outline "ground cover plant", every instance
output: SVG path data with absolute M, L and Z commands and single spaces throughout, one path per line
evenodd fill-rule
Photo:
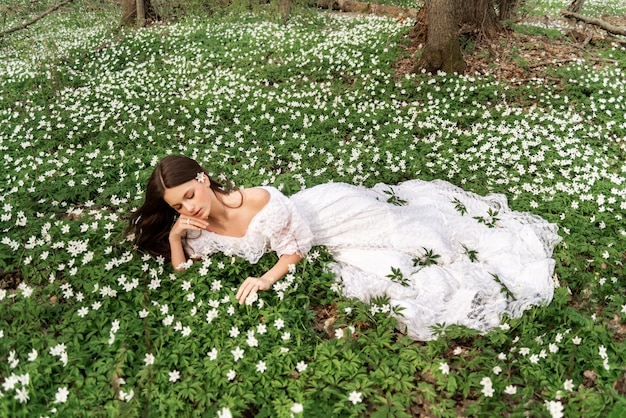
M 625 297 L 624 284 L 626 187 L 625 48 L 607 41 L 594 52 L 607 60 L 579 60 L 543 68 L 542 76 L 512 83 L 489 75 L 398 74 L 396 66 L 405 49 L 409 24 L 378 17 L 349 17 L 328 13 L 295 12 L 288 22 L 262 14 L 193 18 L 134 31 L 117 29 L 117 9 L 80 2 L 0 41 L 0 147 L 2 154 L 0 197 L 0 416 L 416 416 L 622 416 L 626 410 Z M 448 326 L 434 342 L 413 342 L 397 332 L 385 298 L 366 303 L 345 299 L 327 265 L 332 261 L 322 247 L 315 250 L 273 289 L 248 305 L 238 306 L 233 293 L 244 277 L 266 270 L 276 259 L 268 253 L 257 266 L 223 254 L 194 263 L 186 274 L 176 273 L 162 260 L 138 254 L 124 235 L 128 215 L 142 201 L 144 184 L 157 160 L 173 152 L 197 158 L 217 177 L 227 177 L 240 186 L 273 184 L 288 194 L 330 180 L 370 186 L 378 182 L 395 183 L 409 178 L 444 179 L 478 193 L 505 193 L 514 209 L 533 212 L 559 225 L 563 241 L 556 249 L 555 300 L 485 335 Z M 7 27 L 21 21 L 19 16 L 7 15 Z
M 623 15 L 626 9 L 626 4 L 621 1 L 614 2 L 607 0 L 597 0 L 593 1 L 586 1 L 582 9 L 583 14 L 593 16 L 618 16 Z M 540 0 L 538 1 L 527 1 L 522 3 L 522 8 L 532 14 L 553 16 L 559 14 L 561 10 L 566 10 L 572 2 L 567 0 Z

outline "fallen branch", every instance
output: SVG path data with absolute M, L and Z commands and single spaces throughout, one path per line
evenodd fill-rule
M 570 17 L 583 22 L 597 26 L 606 31 L 613 34 L 619 35 L 626 36 L 626 28 L 619 27 L 611 24 L 603 20 L 595 18 L 585 16 L 580 14 L 567 11 L 564 10 L 560 13 L 565 17 Z
M 44 12 L 40 15 L 18 26 L 0 32 L 0 38 L 4 37 L 4 36 L 17 31 L 24 29 L 42 19 L 49 14 L 53 12 L 63 6 L 73 1 L 74 0 L 66 0 L 53 6 Z

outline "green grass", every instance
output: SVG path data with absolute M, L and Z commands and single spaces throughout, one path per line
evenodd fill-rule
M 601 16 L 606 15 L 615 16 L 624 15 L 626 12 L 626 3 L 622 0 L 615 1 L 607 0 L 586 0 L 580 13 L 589 16 Z M 553 16 L 559 16 L 561 10 L 566 10 L 572 1 L 568 0 L 538 0 L 536 1 L 527 1 L 522 9 L 526 11 L 531 15 L 544 16 L 542 15 Z
M 0 416 L 211 416 L 229 411 L 235 416 L 411 416 L 421 412 L 431 416 L 550 415 L 550 407 L 571 416 L 621 416 L 626 406 L 623 384 L 626 355 L 623 350 L 626 305 L 624 288 L 626 148 L 624 49 L 609 46 L 596 53 L 614 60 L 599 68 L 585 61 L 551 69 L 546 77 L 517 86 L 478 76 L 410 75 L 398 79 L 391 66 L 403 52 L 399 45 L 410 26 L 377 17 L 349 19 L 322 14 L 294 14 L 286 25 L 270 14 L 197 18 L 135 31 L 117 29 L 117 9 L 94 8 L 86 12 L 80 2 L 4 40 L 0 46 L 0 144 L 1 155 L 0 201 Z M 263 304 L 239 307 L 232 292 L 245 277 L 265 271 L 276 259 L 269 253 L 256 266 L 221 254 L 196 263 L 183 275 L 161 261 L 137 253 L 123 235 L 129 213 L 142 202 L 144 186 L 155 162 L 170 152 L 195 157 L 217 176 L 224 175 L 243 187 L 270 183 L 288 193 L 331 180 L 357 184 L 396 183 L 408 178 L 445 179 L 477 193 L 504 192 L 515 210 L 530 211 L 559 224 L 563 241 L 555 252 L 559 285 L 553 302 L 482 336 L 466 329 L 450 328 L 437 341 L 413 342 L 396 331 L 385 299 L 366 304 L 341 297 L 328 265 L 331 260 L 323 248 L 317 249 L 283 282 L 284 288 L 263 293 Z
M 558 39 L 563 37 L 563 33 L 557 29 L 552 29 L 535 26 L 529 25 L 518 24 L 514 24 L 510 27 L 517 33 L 525 35 L 537 36 L 544 35 L 551 39 Z

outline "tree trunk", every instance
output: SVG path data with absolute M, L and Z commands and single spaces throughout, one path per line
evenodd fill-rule
M 428 19 L 427 6 L 425 5 L 424 7 L 420 8 L 416 17 L 414 25 L 409 34 L 410 38 L 417 44 L 424 44 L 427 38 L 428 24 Z
M 136 0 L 137 10 L 137 23 L 139 27 L 145 27 L 146 23 L 145 7 L 144 0 Z
M 465 65 L 460 46 L 460 34 L 477 39 L 494 39 L 502 29 L 491 0 L 428 0 L 423 8 L 425 12 L 421 10 L 411 35 L 418 36 L 426 31 L 426 44 L 415 70 L 425 70 L 429 72 L 435 72 L 441 70 L 448 73 L 464 73 Z
M 429 0 L 424 7 L 427 7 L 426 13 L 428 17 L 427 37 L 426 44 L 421 57 L 418 63 L 418 67 L 432 73 L 442 70 L 447 73 L 455 73 L 462 74 L 465 70 L 465 64 L 461 52 L 458 29 L 457 19 L 454 12 L 455 8 L 455 0 Z
M 494 39 L 502 29 L 497 17 L 491 0 L 457 0 L 458 20 L 462 33 L 467 34 L 475 34 L 477 39 Z
M 278 0 L 278 5 L 280 14 L 284 23 L 285 23 L 289 20 L 290 16 L 290 12 L 291 0 Z
M 145 27 L 149 20 L 155 20 L 159 18 L 153 7 L 150 0 L 123 0 L 122 7 L 122 17 L 121 22 L 122 26 L 136 26 Z
M 573 0 L 570 4 L 567 10 L 570 12 L 574 13 L 578 13 L 582 10 L 584 3 L 585 0 Z
M 521 0 L 498 0 L 498 17 L 500 21 L 516 19 L 515 18 L 521 2 Z

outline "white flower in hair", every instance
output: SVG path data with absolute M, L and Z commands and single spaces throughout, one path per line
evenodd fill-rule
M 203 183 L 205 182 L 205 176 L 203 172 L 198 172 L 195 178 L 198 182 Z

